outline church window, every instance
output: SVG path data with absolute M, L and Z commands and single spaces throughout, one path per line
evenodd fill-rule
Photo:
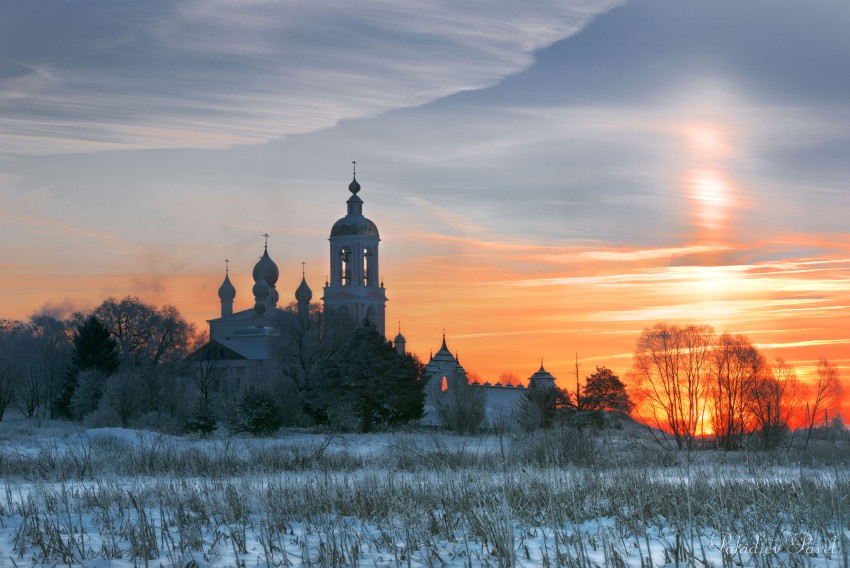
M 363 252 L 363 284 L 367 286 L 374 286 L 376 277 L 374 269 L 374 254 L 371 248 L 365 248 Z
M 352 254 L 350 248 L 346 246 L 341 248 L 339 253 L 340 259 L 340 270 L 342 285 L 345 286 L 351 285 Z
M 445 392 L 446 391 L 448 390 L 448 384 L 447 377 L 443 375 L 441 385 L 441 391 Z

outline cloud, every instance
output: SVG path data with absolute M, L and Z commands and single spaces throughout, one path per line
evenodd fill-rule
M 617 0 L 542 0 L 530 3 L 476 1 L 412 3 L 399 0 L 372 0 L 365 2 L 305 2 L 226 0 L 171 1 L 136 3 L 67 2 L 54 9 L 54 2 L 6 3 L 0 9 L 0 19 L 7 21 L 10 32 L 0 44 L 7 57 L 0 69 L 0 152 L 8 154 L 41 154 L 88 151 L 107 148 L 220 147 L 265 141 L 326 128 L 341 120 L 373 116 L 392 109 L 417 106 L 454 93 L 490 86 L 532 64 L 534 51 L 578 32 L 595 16 L 621 3 Z

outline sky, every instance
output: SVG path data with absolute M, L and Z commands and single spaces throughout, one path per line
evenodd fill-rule
M 174 305 L 201 329 L 220 312 L 217 291 L 228 258 L 239 310 L 253 305 L 251 272 L 269 232 L 269 252 L 282 271 L 278 287 L 283 303 L 293 298 L 303 263 L 316 299 L 329 269 L 327 238 L 332 224 L 344 215 L 353 159 L 357 161 L 364 212 L 381 230 L 381 269 L 388 296 L 388 336 L 400 322 L 409 349 L 425 359 L 440 346 L 442 330 L 467 371 L 493 382 L 506 372 L 525 380 L 543 363 L 565 387 L 573 384 L 576 358 L 583 377 L 602 365 L 624 375 L 640 331 L 656 322 L 709 323 L 721 331 L 746 334 L 769 358 L 784 357 L 805 378 L 823 355 L 850 377 L 850 39 L 850 4 L 844 0 L 688 0 L 431 1 L 161 0 L 150 2 L 27 0 L 0 4 L 0 317 L 19 318 L 42 312 L 63 316 L 130 293 L 150 303 Z

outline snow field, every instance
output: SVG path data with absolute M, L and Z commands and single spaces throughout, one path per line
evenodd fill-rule
M 657 448 L 574 440 L 575 432 L 555 431 L 526 436 L 466 438 L 436 434 L 329 435 L 288 432 L 268 441 L 243 438 L 197 440 L 122 429 L 53 433 L 45 440 L 36 432 L 3 439 L 0 458 L 4 487 L 0 502 L 0 565 L 19 566 L 392 566 L 654 566 L 671 565 L 845 566 L 850 473 L 837 464 L 824 471 L 792 464 L 717 464 L 702 454 L 698 464 L 683 465 L 682 456 L 670 457 Z

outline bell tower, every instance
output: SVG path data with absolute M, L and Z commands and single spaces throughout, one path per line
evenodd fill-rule
M 385 335 L 385 315 L 387 298 L 379 272 L 379 247 L 380 237 L 376 224 L 362 215 L 363 201 L 358 195 L 361 187 L 356 178 L 356 161 L 355 165 L 354 178 L 348 188 L 352 195 L 347 201 L 347 214 L 333 225 L 330 236 L 330 277 L 324 288 L 323 303 L 326 312 L 345 313 L 360 323 L 371 322 L 381 335 Z

